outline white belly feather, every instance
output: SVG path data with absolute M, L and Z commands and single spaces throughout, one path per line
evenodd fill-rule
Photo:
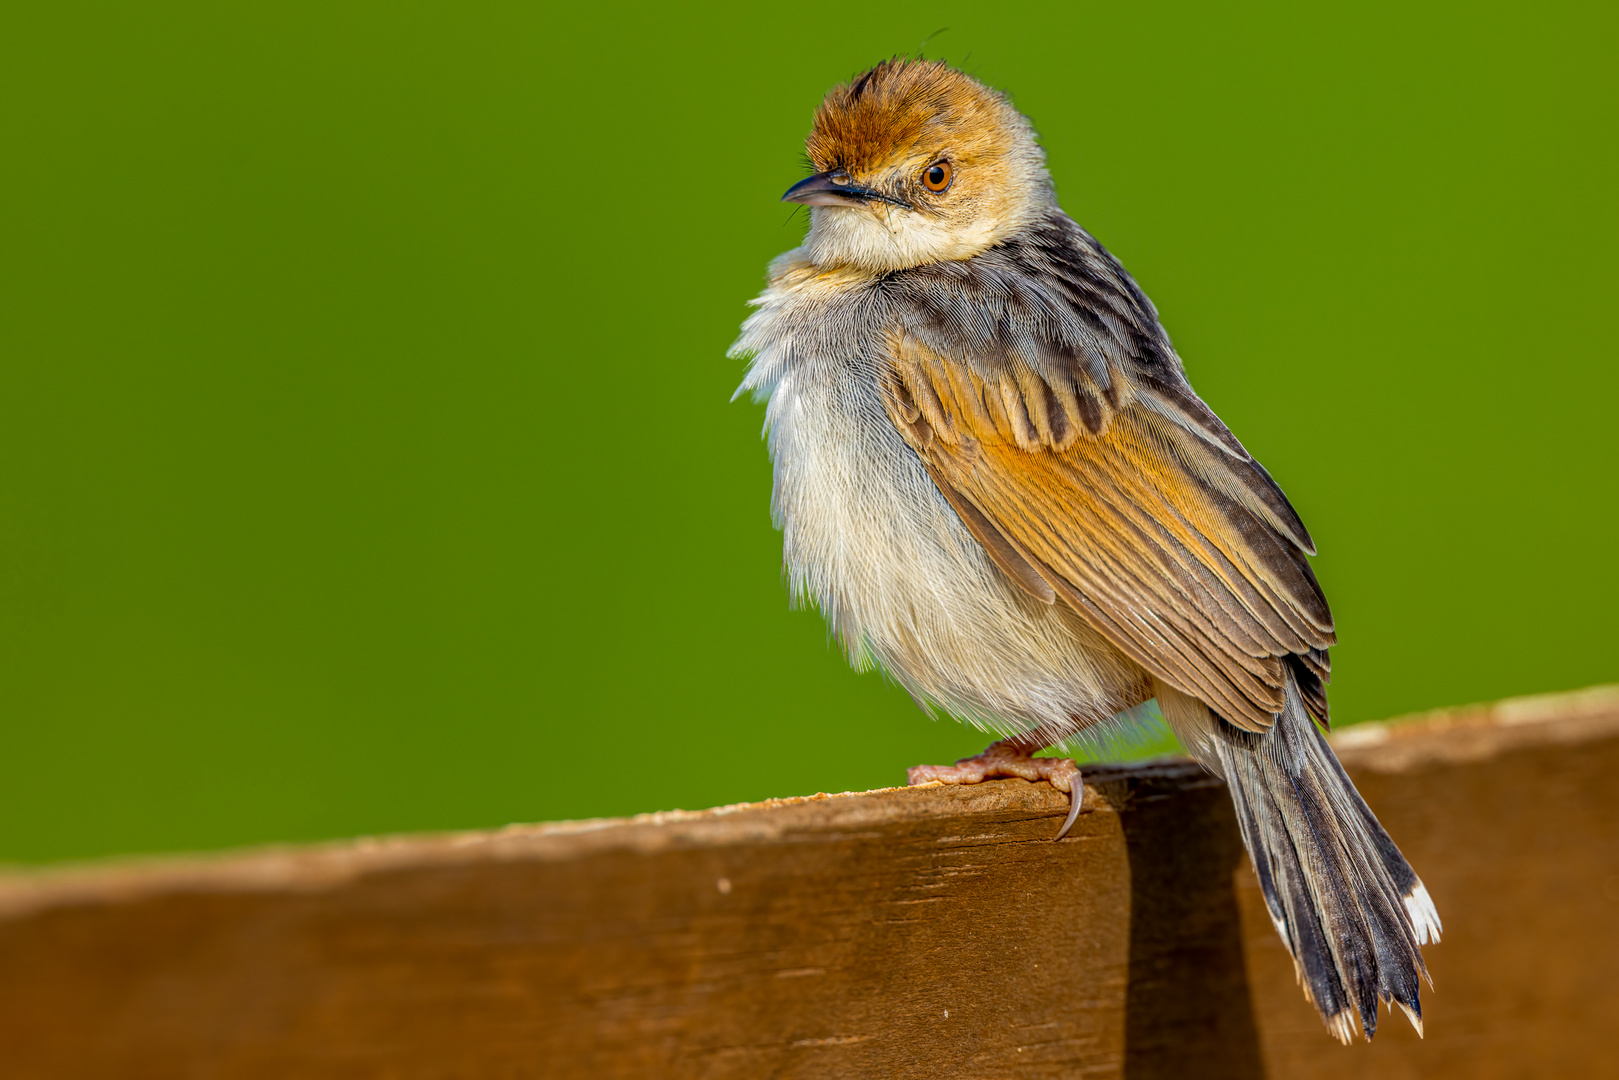
M 1142 700 L 1142 672 L 1065 607 L 1043 605 L 1009 582 L 965 528 L 889 420 L 878 396 L 876 374 L 884 346 L 879 323 L 856 289 L 797 271 L 793 254 L 784 256 L 731 354 L 753 357 L 740 391 L 767 402 L 766 425 L 774 467 L 773 515 L 784 536 L 784 561 L 794 599 L 808 598 L 820 608 L 858 668 L 877 663 L 916 697 L 1003 735 L 1038 729 L 1053 744 Z

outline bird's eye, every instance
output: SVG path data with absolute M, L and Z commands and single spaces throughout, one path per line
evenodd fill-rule
M 935 192 L 941 192 L 950 186 L 952 175 L 951 165 L 946 161 L 941 160 L 934 163 L 926 168 L 922 174 L 923 185 L 929 190 Z

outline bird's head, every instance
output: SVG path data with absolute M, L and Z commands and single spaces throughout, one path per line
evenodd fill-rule
M 793 186 L 782 199 L 812 206 L 812 223 L 804 245 L 811 261 L 824 268 L 847 267 L 878 273 L 935 262 L 969 258 L 1010 237 L 1055 204 L 1043 156 L 1027 120 L 999 93 L 939 61 L 889 59 L 830 92 L 817 112 L 806 146 L 816 174 Z

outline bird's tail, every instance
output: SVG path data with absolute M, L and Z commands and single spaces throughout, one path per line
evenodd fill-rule
M 1427 890 L 1354 787 L 1307 711 L 1290 674 L 1284 708 L 1269 731 L 1242 731 L 1215 716 L 1200 701 L 1161 685 L 1159 699 L 1165 718 L 1198 760 L 1227 781 L 1246 848 L 1253 862 L 1273 923 L 1292 955 L 1300 983 L 1334 1035 L 1347 1044 L 1358 1026 L 1369 1041 L 1376 1029 L 1379 999 L 1399 1006 L 1421 1035 L 1422 1027 L 1418 978 L 1429 979 L 1419 946 L 1439 940 L 1441 923 Z

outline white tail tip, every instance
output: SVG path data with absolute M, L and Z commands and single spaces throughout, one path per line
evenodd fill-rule
M 1436 909 L 1424 885 L 1419 880 L 1410 893 L 1404 898 L 1403 902 L 1413 927 L 1419 945 L 1439 942 L 1442 926 Z
M 1352 1009 L 1345 1009 L 1325 1021 L 1330 1033 L 1343 1045 L 1350 1045 L 1360 1028 L 1358 1017 Z
M 1412 1010 L 1402 1003 L 1395 1002 L 1414 1028 L 1420 1039 L 1424 1037 L 1423 1023 L 1421 1018 Z

